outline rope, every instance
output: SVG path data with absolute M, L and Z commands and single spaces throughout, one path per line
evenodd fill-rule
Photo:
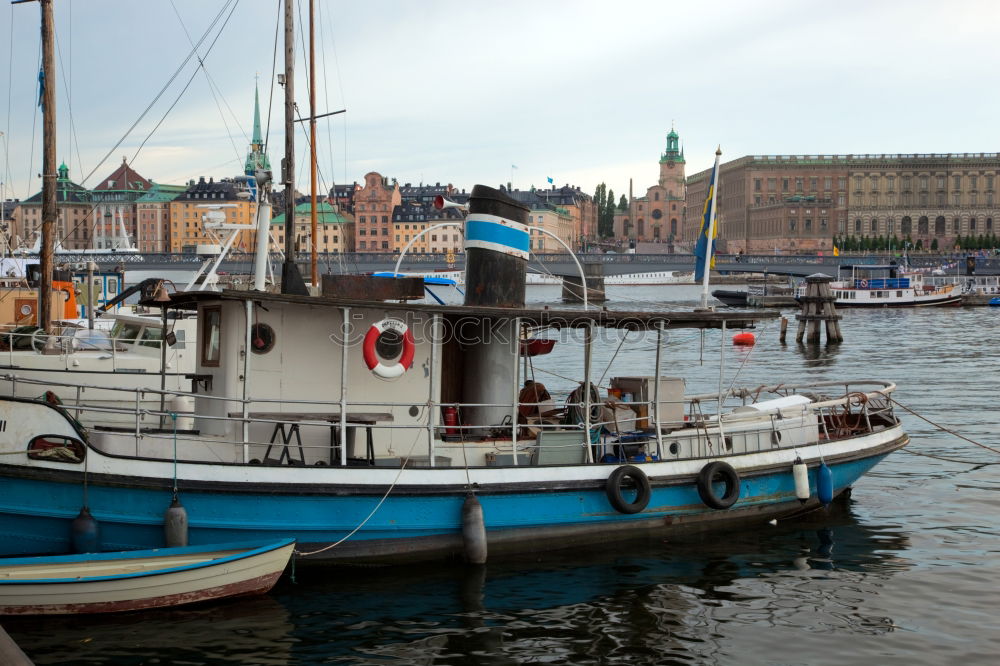
M 336 547 L 346 541 L 359 531 L 378 511 L 396 486 L 403 472 L 417 442 L 423 433 L 418 431 L 415 436 L 407 455 L 403 460 L 399 471 L 387 490 L 380 500 L 364 520 L 346 535 L 336 542 L 323 547 L 314 551 L 306 552 L 295 550 L 294 553 L 299 556 L 304 557 L 319 554 Z
M 915 411 L 899 402 L 895 399 L 880 391 L 877 392 L 890 401 L 914 416 L 921 419 L 942 431 L 975 445 L 995 453 L 1000 454 L 1000 450 L 981 443 L 964 436 L 951 429 L 937 423 L 919 414 Z
M 939 460 L 964 464 L 975 466 L 981 466 L 998 465 L 1000 462 L 979 462 L 969 461 L 951 458 L 924 453 L 904 448 L 900 450 L 905 453 L 931 458 Z

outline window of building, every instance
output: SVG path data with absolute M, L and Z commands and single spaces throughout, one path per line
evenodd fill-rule
M 824 180 L 824 189 L 827 190 L 831 190 L 832 188 L 832 177 L 825 177 Z
M 762 179 L 758 178 L 754 178 L 754 191 L 758 191 L 757 192 L 761 191 L 762 187 Z M 657 193 L 657 197 L 658 199 L 658 195 Z
M 359 247 L 363 250 L 366 249 L 366 241 L 360 241 Z
M 977 221 L 975 217 L 971 217 L 969 221 L 969 231 L 972 232 L 976 230 L 977 225 Z
M 845 206 L 846 204 L 846 195 L 843 193 L 839 193 L 838 196 L 838 206 Z
M 818 185 L 818 178 L 816 177 L 811 177 L 810 180 L 810 188 L 813 192 L 817 189 Z
M 794 219 L 789 219 L 788 223 L 789 231 L 795 231 L 796 227 L 796 220 Z
M 870 231 L 872 235 L 877 234 L 878 230 L 878 222 L 877 218 L 872 218 L 870 225 Z
M 855 176 L 855 191 L 860 192 L 862 188 L 862 176 L 858 175 L 860 176 Z
M 760 195 L 755 195 L 754 197 L 754 201 L 755 205 L 761 205 L 762 199 Z
M 970 206 L 976 206 L 977 204 L 977 192 L 971 192 L 969 195 L 969 202 Z
M 862 229 L 862 221 L 859 217 L 855 221 L 855 233 L 856 233 L 860 234 Z
M 961 176 L 956 174 L 953 178 L 953 189 L 961 189 Z M 939 181 L 943 181 L 943 177 L 939 177 Z M 942 183 L 939 187 L 943 187 Z
M 894 232 L 894 218 L 888 217 L 886 223 L 886 231 L 887 235 L 892 235 Z
M 994 186 L 994 176 L 990 175 L 989 175 L 985 177 L 986 185 L 986 189 L 988 190 L 992 190 Z
M 820 227 L 821 231 L 825 231 L 828 227 L 828 222 L 827 218 L 821 218 L 820 221 Z
M 993 229 L 993 222 L 992 218 L 986 218 L 986 230 L 988 231 L 992 231 Z
M 961 222 L 960 218 L 955 217 L 953 221 L 953 232 L 957 234 L 961 232 Z M 943 217 L 938 217 L 942 222 L 943 226 Z
M 929 232 L 929 221 L 927 216 L 921 216 L 918 220 L 918 235 L 927 235 Z
M 878 188 L 879 180 L 879 176 L 877 175 L 871 175 L 870 178 L 871 189 L 873 190 L 877 190 Z
M 920 205 L 926 207 L 928 204 L 928 193 L 926 192 L 921 192 L 920 195 Z
M 775 178 L 768 178 L 767 181 L 767 187 L 768 191 L 775 191 L 776 189 L 777 179 Z
M 800 177 L 795 179 L 796 192 L 797 191 L 802 191 L 803 189 L 803 178 Z
M 993 192 L 987 192 L 986 195 L 986 205 L 992 207 L 994 204 L 994 196 Z
M 925 175 L 919 176 L 919 186 L 922 191 L 928 189 L 929 177 Z
M 782 181 L 782 190 L 783 192 L 787 192 L 789 188 L 789 179 L 787 178 L 783 178 Z
M 812 230 L 812 219 L 810 218 L 805 218 L 804 223 L 804 229 L 807 233 L 808 232 Z
M 945 180 L 945 176 L 937 176 L 937 189 L 942 190 L 940 189 L 945 189 L 946 185 Z
M 382 241 L 382 249 L 388 249 L 389 246 L 387 241 Z

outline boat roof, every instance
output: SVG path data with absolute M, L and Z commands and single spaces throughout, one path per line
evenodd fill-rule
M 305 296 L 243 290 L 224 290 L 220 292 L 193 291 L 172 293 L 169 308 L 196 309 L 199 303 L 221 301 L 251 301 L 263 303 L 287 303 L 329 307 L 376 308 L 388 311 L 429 315 L 438 314 L 449 317 L 471 317 L 506 319 L 520 318 L 529 325 L 562 328 L 580 328 L 592 323 L 600 327 L 639 330 L 686 328 L 720 328 L 724 325 L 729 328 L 748 328 L 758 321 L 778 318 L 781 313 L 766 311 L 744 312 L 700 310 L 654 311 L 623 311 L 600 309 L 553 309 L 548 307 L 536 308 L 515 308 L 459 305 L 414 304 L 339 298 L 327 296 Z

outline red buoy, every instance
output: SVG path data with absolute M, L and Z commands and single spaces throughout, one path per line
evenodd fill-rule
M 751 346 L 755 344 L 755 338 L 754 334 L 750 333 L 738 333 L 733 336 L 732 341 L 734 345 L 744 345 Z

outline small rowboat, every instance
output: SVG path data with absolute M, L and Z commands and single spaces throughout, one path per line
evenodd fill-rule
M 294 538 L 274 542 L 242 542 L 134 551 L 0 559 L 0 615 L 99 613 L 166 607 L 237 596 L 263 594 L 272 588 L 282 573 L 293 551 Z

